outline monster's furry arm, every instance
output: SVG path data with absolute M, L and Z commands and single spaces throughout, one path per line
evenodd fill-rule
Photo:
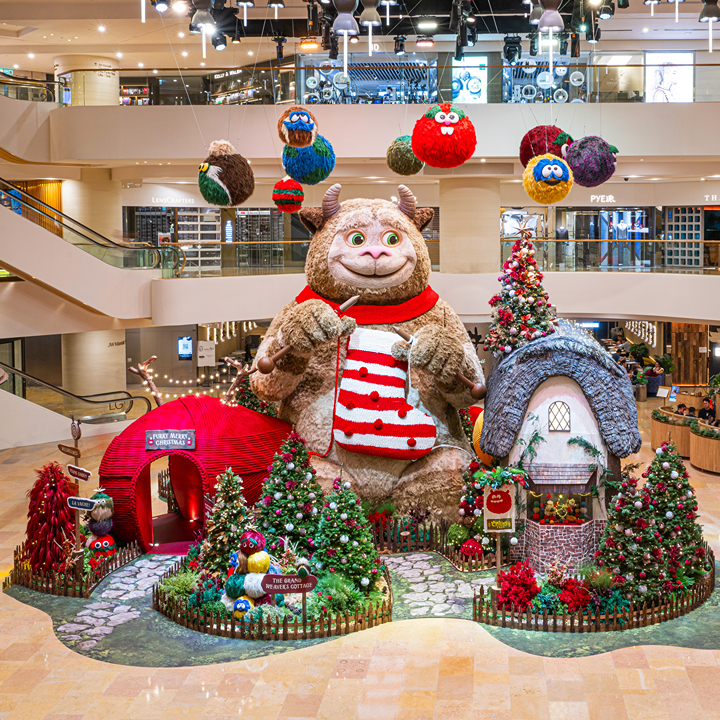
M 328 304 L 320 300 L 309 300 L 300 304 L 293 302 L 287 305 L 273 320 L 257 353 L 256 361 L 267 356 L 271 356 L 288 344 L 293 350 L 277 361 L 275 370 L 267 375 L 257 372 L 251 376 L 251 388 L 261 399 L 271 402 L 276 402 L 282 400 L 293 392 L 305 373 L 310 358 L 318 347 L 331 341 L 336 341 L 338 337 L 350 335 L 355 330 L 355 321 L 348 317 L 340 318 Z
M 458 373 L 463 375 L 474 382 L 484 383 L 484 378 L 481 366 L 467 332 L 456 314 L 444 301 L 440 300 L 435 308 L 441 309 L 440 322 L 430 322 L 415 333 L 415 342 L 410 359 L 412 366 L 421 369 L 434 376 L 436 386 L 447 402 L 456 407 L 465 407 L 474 404 L 469 388 L 458 379 Z M 399 359 L 407 359 L 407 344 L 397 342 L 393 349 L 393 354 Z

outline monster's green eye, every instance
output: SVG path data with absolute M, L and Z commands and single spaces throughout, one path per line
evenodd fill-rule
M 388 231 L 383 235 L 382 240 L 383 244 L 389 247 L 393 247 L 399 245 L 401 241 L 401 238 L 397 232 L 393 231 Z
M 363 233 L 358 231 L 352 231 L 347 234 L 345 240 L 346 244 L 351 247 L 360 247 L 366 243 L 366 239 Z

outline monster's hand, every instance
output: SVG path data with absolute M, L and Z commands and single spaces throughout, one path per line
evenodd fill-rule
M 292 347 L 291 354 L 300 357 L 309 357 L 320 346 L 324 344 L 352 334 L 356 327 L 355 320 L 347 316 L 341 317 L 326 303 L 320 300 L 311 299 L 297 305 L 289 310 L 278 330 L 277 339 L 280 346 L 287 345 Z
M 401 360 L 409 360 L 411 366 L 422 369 L 434 376 L 438 387 L 442 392 L 451 393 L 462 391 L 464 386 L 458 376 L 471 373 L 466 366 L 465 350 L 462 343 L 458 342 L 457 334 L 441 326 L 431 325 L 422 329 L 415 334 L 415 341 L 410 352 L 410 344 L 406 342 L 395 343 L 392 350 L 394 356 Z

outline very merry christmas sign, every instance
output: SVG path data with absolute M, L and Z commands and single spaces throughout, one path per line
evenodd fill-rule
M 514 486 L 506 485 L 496 489 L 485 486 L 484 491 L 484 528 L 486 532 L 513 532 L 515 528 Z

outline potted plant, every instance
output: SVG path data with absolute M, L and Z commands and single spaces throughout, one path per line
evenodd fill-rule
M 643 402 L 647 401 L 647 387 L 648 379 L 642 371 L 638 371 L 635 377 L 635 393 L 637 402 Z
M 644 358 L 649 358 L 650 353 L 645 343 L 643 342 L 639 343 L 631 344 L 629 352 L 630 356 L 636 360 L 640 365 L 644 365 Z
M 670 386 L 672 385 L 672 372 L 674 371 L 675 367 L 674 359 L 668 354 L 666 353 L 661 356 L 654 355 L 654 360 L 663 368 L 664 378 L 663 384 Z

